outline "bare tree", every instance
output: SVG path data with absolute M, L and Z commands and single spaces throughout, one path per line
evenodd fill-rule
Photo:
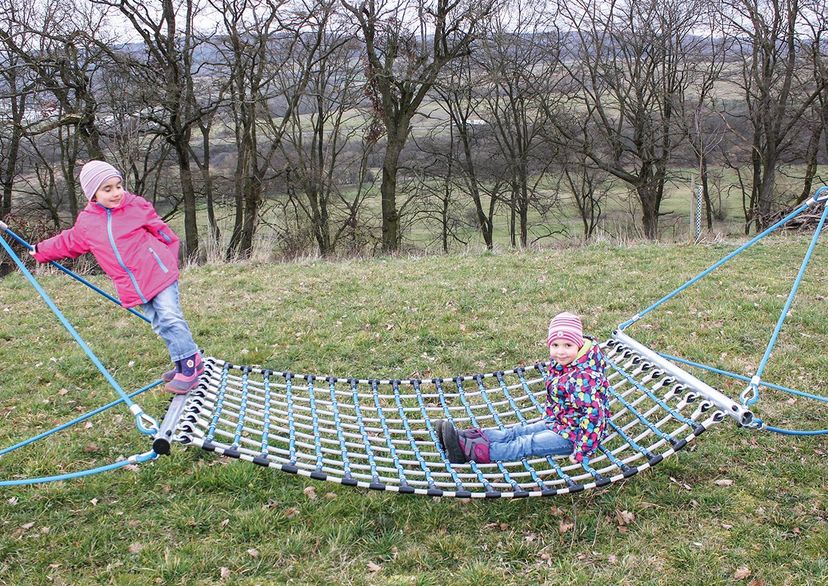
M 646 0 L 641 1 L 625 0 L 609 3 L 592 0 L 572 0 L 558 4 L 562 22 L 570 29 L 568 39 L 572 45 L 571 53 L 564 55 L 562 61 L 569 68 L 573 102 L 570 121 L 560 127 L 570 148 L 578 149 L 587 155 L 597 167 L 626 182 L 634 189 L 640 202 L 644 235 L 653 240 L 658 234 L 658 223 L 670 161 L 676 144 L 683 136 L 676 121 L 678 106 L 683 103 L 690 79 L 687 74 L 694 29 L 706 5 L 703 0 L 690 2 Z M 583 120 L 584 129 L 578 130 L 571 120 Z
M 749 183 L 749 192 L 744 205 L 746 234 L 752 225 L 759 231 L 770 221 L 777 198 L 776 190 L 778 170 L 795 142 L 800 138 L 800 127 L 806 115 L 824 91 L 826 80 L 814 77 L 814 68 L 801 56 L 810 54 L 808 47 L 813 40 L 807 37 L 807 26 L 819 26 L 817 21 L 824 20 L 824 12 L 816 13 L 804 9 L 804 5 L 798 1 L 782 2 L 775 0 L 732 0 L 724 4 L 724 15 L 739 51 L 740 67 L 738 75 L 734 80 L 744 94 L 747 109 L 745 115 L 750 124 L 751 140 L 751 177 Z
M 79 138 L 90 158 L 104 158 L 101 146 L 101 135 L 96 118 L 98 103 L 94 88 L 95 78 L 102 61 L 102 52 L 93 38 L 102 33 L 103 13 L 89 6 L 54 0 L 48 0 L 31 5 L 19 5 L 11 1 L 3 9 L 7 29 L 0 34 L 9 53 L 14 54 L 18 66 L 26 65 L 32 80 L 29 100 L 36 94 L 42 105 L 39 116 L 30 120 L 22 131 L 29 135 L 44 135 L 58 129 L 55 139 L 61 142 L 59 147 L 61 179 L 67 193 L 64 203 L 68 203 L 70 213 L 73 218 L 78 212 L 75 173 L 76 161 L 81 151 L 74 145 Z M 12 30 L 17 30 L 19 34 L 12 34 Z
M 13 19 L 9 19 L 9 14 L 4 12 L 0 26 L 0 77 L 0 104 L 4 105 L 0 113 L 2 124 L 0 131 L 0 157 L 4 163 L 0 167 L 0 184 L 2 188 L 2 199 L 0 199 L 0 219 L 4 218 L 11 212 L 13 188 L 18 166 L 18 160 L 23 134 L 24 122 L 32 84 L 29 72 L 18 52 L 9 48 L 9 44 L 18 47 L 25 45 L 26 41 L 12 37 L 26 35 L 16 25 Z
M 292 112 L 281 143 L 281 152 L 290 171 L 289 184 L 290 193 L 298 195 L 297 205 L 308 219 L 319 252 L 323 257 L 332 254 L 337 240 L 349 224 L 353 213 L 357 213 L 364 194 L 361 189 L 351 190 L 346 184 L 351 179 L 344 170 L 365 161 L 373 144 L 362 139 L 372 136 L 364 111 L 364 88 L 361 82 L 361 66 L 353 59 L 354 45 L 351 31 L 344 28 L 342 21 L 334 21 L 321 39 L 320 58 L 311 70 L 304 95 Z M 298 67 L 282 67 L 278 75 L 280 87 L 294 86 L 297 75 L 302 75 L 301 64 L 305 61 L 304 48 L 300 46 L 294 54 Z
M 820 153 L 828 157 L 828 25 L 823 17 L 819 19 L 818 15 L 825 15 L 828 10 L 828 2 L 824 0 L 813 0 L 805 3 L 806 10 L 815 16 L 806 18 L 807 39 L 804 45 L 804 55 L 812 67 L 814 80 L 820 89 L 817 99 L 808 115 L 809 120 L 803 125 L 807 136 L 804 157 L 805 169 L 802 189 L 796 201 L 797 205 L 805 201 L 813 193 L 813 184 L 817 174 Z
M 375 101 L 375 108 L 384 128 L 386 139 L 381 188 L 382 226 L 382 247 L 384 252 L 395 252 L 400 246 L 400 219 L 397 204 L 397 177 L 401 154 L 411 131 L 411 122 L 434 84 L 441 69 L 452 60 L 468 52 L 482 21 L 493 10 L 496 0 L 464 3 L 450 0 L 364 0 L 360 2 L 342 0 L 342 4 L 353 16 L 360 29 L 366 57 L 366 73 L 369 90 Z
M 475 64 L 486 74 L 482 81 L 486 89 L 482 106 L 485 120 L 490 124 L 502 158 L 508 171 L 509 196 L 506 201 L 510 211 L 510 236 L 512 246 L 527 246 L 529 233 L 529 211 L 543 196 L 543 190 L 539 189 L 554 158 L 555 145 L 561 141 L 549 141 L 549 117 L 557 115 L 557 103 L 563 95 L 556 87 L 561 82 L 559 33 L 545 13 L 545 5 L 534 0 L 521 0 L 510 5 L 510 10 L 500 12 L 491 19 L 492 26 L 479 42 L 480 48 L 475 54 Z
M 435 102 L 449 117 L 451 139 L 449 146 L 452 156 L 459 159 L 457 169 L 449 168 L 455 173 L 472 200 L 476 223 L 487 249 L 491 250 L 493 246 L 494 214 L 497 207 L 497 197 L 490 197 L 485 201 L 485 185 L 480 181 L 490 176 L 492 153 L 486 152 L 485 156 L 478 156 L 484 148 L 484 139 L 492 134 L 487 128 L 490 124 L 481 117 L 483 92 L 481 88 L 484 74 L 474 67 L 470 56 L 464 56 L 448 64 L 435 87 Z
M 203 8 L 198 0 L 154 0 L 147 2 L 132 0 L 90 0 L 95 3 L 115 10 L 124 18 L 142 41 L 142 52 L 129 51 L 108 45 L 102 45 L 112 59 L 130 69 L 134 76 L 134 82 L 147 100 L 145 117 L 156 126 L 156 131 L 168 141 L 174 151 L 184 206 L 185 254 L 189 257 L 196 257 L 199 250 L 199 237 L 196 210 L 196 196 L 191 166 L 190 143 L 193 129 L 205 112 L 211 110 L 214 106 L 199 107 L 195 94 L 194 76 L 197 68 L 196 51 L 203 42 L 196 29 L 196 21 Z
M 697 161 L 702 197 L 705 207 L 708 231 L 713 228 L 714 210 L 711 196 L 710 177 L 710 159 L 720 147 L 723 135 L 726 130 L 724 107 L 715 90 L 721 80 L 731 43 L 721 33 L 721 25 L 719 16 L 714 10 L 705 14 L 710 18 L 706 27 L 710 34 L 690 40 L 693 50 L 688 63 L 688 75 L 693 78 L 692 92 L 688 93 L 687 100 L 681 105 L 683 114 L 679 119 L 688 138 L 688 144 Z
M 236 255 L 247 256 L 252 251 L 253 241 L 264 199 L 266 181 L 277 172 L 274 157 L 280 150 L 286 129 L 300 100 L 304 96 L 312 70 L 325 58 L 323 44 L 335 0 L 312 0 L 290 4 L 268 0 L 240 3 L 216 2 L 215 6 L 221 10 L 226 37 L 222 51 L 225 56 L 231 82 L 228 89 L 238 153 L 235 175 L 236 208 L 234 226 L 227 252 L 228 257 Z M 289 85 L 280 85 L 277 73 L 290 67 L 294 76 Z

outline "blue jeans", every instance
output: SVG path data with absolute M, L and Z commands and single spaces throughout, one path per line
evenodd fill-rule
M 489 428 L 483 429 L 483 433 L 490 442 L 490 460 L 515 461 L 520 460 L 525 457 L 536 456 L 547 456 L 568 455 L 572 453 L 574 448 L 573 443 L 548 428 L 544 420 L 526 425 L 516 424 L 503 431 L 496 428 Z
M 150 320 L 153 331 L 161 337 L 166 345 L 172 361 L 176 362 L 192 356 L 198 352 L 198 347 L 194 341 L 187 323 L 184 318 L 180 307 L 178 282 L 175 282 L 146 303 L 141 305 L 144 315 Z

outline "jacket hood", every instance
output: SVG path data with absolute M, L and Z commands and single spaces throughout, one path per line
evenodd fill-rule
M 593 338 L 584 336 L 585 343 L 574 360 L 570 364 L 563 366 L 553 361 L 550 365 L 550 370 L 561 374 L 579 370 L 591 369 L 603 361 L 603 355 L 600 349 L 600 345 Z

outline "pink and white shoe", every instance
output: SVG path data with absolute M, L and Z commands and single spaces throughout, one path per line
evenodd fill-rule
M 200 375 L 204 372 L 205 368 L 200 353 L 197 353 L 180 361 L 180 372 L 175 373 L 173 377 L 165 386 L 166 390 L 174 394 L 185 394 L 197 386 Z

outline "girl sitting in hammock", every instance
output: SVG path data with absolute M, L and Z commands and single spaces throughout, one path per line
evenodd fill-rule
M 533 456 L 553 456 L 568 455 L 573 463 L 588 463 L 590 457 L 597 449 L 605 431 L 610 413 L 608 403 L 609 384 L 605 376 L 606 363 L 598 343 L 589 337 L 584 338 L 580 317 L 570 313 L 561 313 L 553 318 L 549 325 L 547 343 L 550 353 L 550 364 L 546 383 L 547 393 L 546 417 L 540 421 L 528 424 L 516 424 L 504 430 L 496 428 L 457 430 L 451 422 L 442 419 L 436 422 L 437 433 L 451 463 L 464 463 L 472 460 L 478 463 L 487 463 L 495 461 L 514 461 Z

